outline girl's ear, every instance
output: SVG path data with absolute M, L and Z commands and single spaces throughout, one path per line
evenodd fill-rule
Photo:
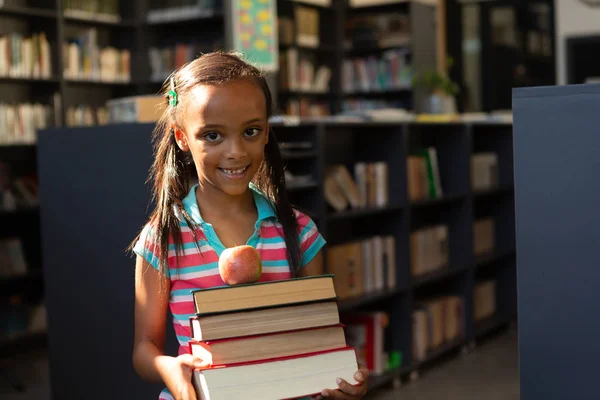
M 183 131 L 174 126 L 173 129 L 174 134 L 177 144 L 182 151 L 187 152 L 189 151 L 189 146 L 187 140 Z

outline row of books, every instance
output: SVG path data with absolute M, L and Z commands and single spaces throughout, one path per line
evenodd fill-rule
M 96 28 L 90 28 L 77 35 L 69 37 L 63 44 L 63 65 L 64 69 L 63 73 L 65 78 L 75 80 L 85 80 L 107 82 L 131 82 L 131 53 L 129 49 L 118 49 L 112 46 L 99 47 L 98 42 L 98 32 Z
M 118 22 L 121 20 L 120 13 L 120 0 L 63 0 L 62 2 L 63 12 L 65 16 L 75 18 L 108 22 Z
M 160 47 L 150 47 L 148 54 L 151 70 L 151 81 L 156 82 L 162 82 L 176 69 L 193 60 L 201 54 L 213 51 L 222 48 L 223 44 L 221 39 L 205 39 L 201 40 L 196 40 L 188 42 L 179 42 L 172 45 Z
M 449 260 L 449 239 L 448 226 L 443 224 L 436 224 L 438 225 L 429 226 L 412 231 L 410 235 L 410 271 L 412 277 L 417 277 L 440 269 L 448 266 Z
M 476 283 L 474 289 L 474 319 L 476 323 L 494 315 L 497 311 L 496 280 L 490 279 L 486 279 Z
M 94 106 L 80 104 L 67 107 L 66 114 L 66 126 L 71 127 L 104 125 L 109 123 L 107 108 L 102 106 L 100 107 L 92 107 Z
M 36 134 L 37 130 L 53 126 L 55 122 L 55 111 L 52 106 L 39 103 L 24 103 L 16 104 L 0 103 L 0 145 L 27 144 L 31 144 L 36 142 L 37 138 Z
M 436 148 L 432 146 L 426 148 L 420 149 L 407 157 L 407 168 L 408 192 L 409 200 L 414 201 L 428 199 L 434 199 L 442 197 L 444 193 L 442 186 L 441 179 L 438 156 Z
M 417 277 L 449 266 L 449 235 L 448 226 L 441 224 L 429 226 L 415 230 L 410 234 L 410 266 L 411 276 Z M 473 223 L 473 252 L 475 256 L 487 254 L 496 250 L 495 220 L 492 216 L 477 218 Z
M 195 369 L 192 376 L 193 385 L 200 398 L 216 400 L 238 398 L 252 399 L 275 398 L 295 398 L 319 394 L 324 388 L 337 389 L 336 378 L 340 377 L 352 384 L 357 384 L 353 377 L 358 367 L 356 350 L 347 344 L 344 326 L 341 322 L 334 283 L 331 274 L 310 277 L 221 287 L 193 291 L 194 313 L 189 319 L 191 331 L 190 352 L 209 362 L 211 367 Z
M 412 313 L 412 355 L 414 360 L 419 361 L 424 361 L 427 357 L 428 353 L 445 344 L 464 337 L 465 333 L 465 306 L 464 298 L 459 296 L 441 296 L 422 301 L 417 303 Z
M 217 14 L 223 9 L 223 0 L 151 0 L 149 5 L 150 9 L 147 15 L 147 21 L 152 23 L 200 18 Z
M 375 311 L 373 312 L 367 312 L 353 313 L 341 315 L 341 320 L 345 327 L 346 338 L 348 345 L 355 349 L 357 360 L 360 364 L 364 365 L 369 369 L 370 377 L 383 375 L 387 370 L 402 367 L 402 353 L 387 349 L 385 338 L 385 333 L 386 329 L 389 325 L 389 313 L 382 311 Z
M 344 44 L 346 49 L 370 47 L 377 47 L 384 48 L 397 46 L 398 47 L 410 44 L 410 20 L 408 15 L 399 13 L 383 13 L 375 15 L 358 15 L 347 19 L 344 26 L 345 38 Z
M 350 173 L 347 167 L 343 165 L 335 165 L 328 167 L 325 173 L 324 183 L 325 199 L 332 208 L 337 211 L 342 211 L 349 207 L 356 209 L 370 207 L 379 207 L 386 206 L 389 202 L 388 164 L 382 160 L 378 162 L 358 162 L 353 165 L 354 178 Z
M 288 100 L 285 104 L 284 109 L 284 113 L 286 116 L 303 117 L 317 117 L 330 116 L 331 112 L 330 103 L 323 101 L 317 101 L 310 99 L 300 97 L 302 98 L 293 98 Z
M 376 236 L 332 246 L 327 250 L 327 270 L 334 275 L 335 290 L 340 299 L 345 299 L 387 289 L 392 290 L 396 287 L 396 242 L 393 236 L 376 235 Z
M 12 295 L 14 296 L 4 297 L 0 303 L 0 313 L 3 317 L 0 321 L 0 342 L 14 338 L 40 333 L 43 333 L 47 331 L 46 307 L 43 301 L 36 304 L 29 304 L 25 296 L 19 295 Z
M 0 238 L 0 278 L 20 276 L 27 274 L 29 268 L 28 267 L 21 240 L 18 237 Z
M 44 32 L 39 33 L 35 33 L 30 36 L 26 36 L 17 32 L 1 35 L 0 36 L 0 77 L 5 76 L 16 78 L 31 78 L 35 79 L 52 78 L 51 46 Z
M 342 113 L 353 113 L 363 111 L 377 110 L 394 109 L 405 109 L 409 107 L 407 101 L 397 100 L 375 99 L 354 98 L 350 99 L 345 99 L 341 105 Z
M 315 55 L 310 55 L 301 53 L 295 48 L 289 48 L 280 56 L 280 65 L 279 78 L 280 90 L 285 91 L 300 91 L 305 92 L 328 93 L 332 72 L 330 67 L 324 64 L 320 65 L 317 63 Z
M 497 186 L 499 182 L 498 175 L 498 155 L 493 152 L 479 152 L 471 155 L 471 185 L 473 190 L 483 190 L 490 189 Z
M 11 175 L 9 165 L 0 161 L 0 211 L 15 211 L 19 209 L 25 209 L 39 206 L 39 202 L 38 181 L 36 175 L 25 175 L 13 178 Z
M 357 58 L 344 59 L 342 66 L 342 90 L 347 93 L 362 92 L 380 92 L 409 89 L 411 87 L 413 76 L 413 69 L 408 59 L 408 51 L 400 49 L 394 49 L 383 52 L 381 56 L 355 57 Z

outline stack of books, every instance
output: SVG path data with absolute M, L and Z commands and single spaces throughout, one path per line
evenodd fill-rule
M 358 368 L 355 349 L 347 344 L 343 325 L 340 320 L 336 293 L 332 274 L 242 285 L 228 286 L 192 291 L 196 313 L 190 318 L 191 338 L 189 345 L 192 354 L 210 363 L 210 367 L 195 370 L 192 379 L 198 398 L 214 400 L 239 398 L 250 399 L 284 399 L 299 398 L 318 394 L 324 389 L 338 389 L 336 379 L 341 378 L 352 384 L 359 384 L 353 377 Z

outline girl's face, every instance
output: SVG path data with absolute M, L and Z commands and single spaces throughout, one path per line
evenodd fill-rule
M 268 141 L 268 126 L 265 96 L 259 86 L 251 81 L 240 80 L 221 85 L 199 85 L 191 91 L 184 111 L 182 130 L 176 129 L 175 133 L 178 145 L 184 151 L 190 151 L 195 163 L 201 187 L 207 189 L 211 187 L 233 196 L 242 194 L 248 189 L 248 185 L 259 168 L 264 158 L 264 148 Z

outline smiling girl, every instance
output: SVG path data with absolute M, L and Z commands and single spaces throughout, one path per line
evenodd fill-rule
M 162 89 L 169 104 L 154 131 L 155 158 L 151 171 L 156 206 L 139 236 L 133 242 L 136 259 L 135 339 L 132 362 L 138 374 L 145 380 L 164 383 L 166 387 L 160 394 L 160 399 L 197 399 L 190 379 L 193 369 L 205 364 L 189 353 L 188 343 L 190 336 L 189 317 L 195 312 L 191 290 L 225 285 L 218 272 L 218 258 L 225 249 L 240 244 L 247 244 L 256 248 L 265 262 L 260 281 L 278 280 L 307 275 L 307 271 L 319 270 L 322 264 L 321 250 L 325 242 L 311 218 L 292 207 L 286 195 L 283 165 L 277 142 L 268 121 L 272 113 L 272 98 L 264 76 L 255 68 L 233 53 L 217 52 L 203 55 L 176 71 Z M 358 399 L 366 394 L 367 369 L 361 365 L 354 378 L 362 384 L 353 386 L 342 380 L 337 390 L 324 390 L 320 395 L 332 399 Z M 168 307 L 173 315 L 173 324 L 180 346 L 177 358 L 165 355 L 164 349 Z

